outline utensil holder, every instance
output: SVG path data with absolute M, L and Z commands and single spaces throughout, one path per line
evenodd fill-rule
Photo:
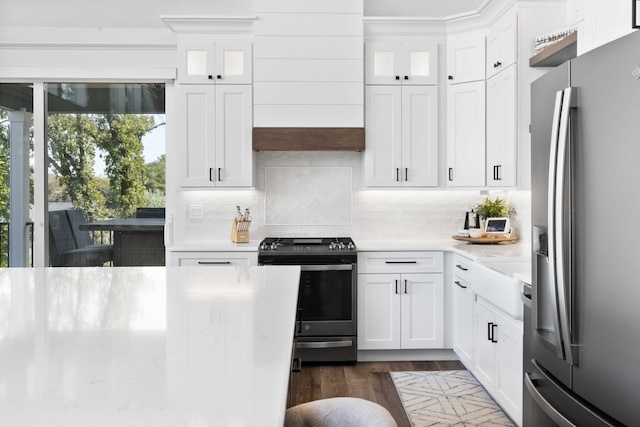
M 237 243 L 248 243 L 250 239 L 249 234 L 249 229 L 252 221 L 239 221 L 235 217 L 232 224 L 231 241 Z

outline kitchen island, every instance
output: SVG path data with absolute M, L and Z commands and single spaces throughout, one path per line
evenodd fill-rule
M 275 267 L 180 267 L 0 269 L 0 426 L 153 426 L 157 427 L 262 426 L 282 426 L 284 417 L 290 368 L 300 267 Z

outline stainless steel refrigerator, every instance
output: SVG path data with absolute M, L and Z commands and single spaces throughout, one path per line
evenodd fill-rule
M 569 426 L 640 425 L 640 33 L 634 32 L 555 68 L 533 82 L 531 88 L 533 269 L 532 313 L 525 327 L 531 336 L 531 353 L 525 361 L 525 426 L 565 425 Z

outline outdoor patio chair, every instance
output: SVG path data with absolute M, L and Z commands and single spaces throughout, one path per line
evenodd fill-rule
M 49 222 L 50 242 L 49 246 L 51 266 L 102 266 L 113 259 L 113 246 L 109 244 L 99 245 L 94 245 L 88 231 L 79 229 L 79 224 L 84 222 L 82 210 L 71 210 L 49 211 Z M 77 229 L 77 233 L 75 233 L 71 218 L 73 218 L 73 223 Z

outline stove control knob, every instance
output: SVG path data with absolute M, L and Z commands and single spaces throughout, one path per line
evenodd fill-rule
M 330 251 L 331 250 L 333 250 L 337 249 L 337 243 L 335 242 L 331 242 L 329 246 Z
M 347 246 L 347 249 L 352 250 L 356 249 L 355 248 L 355 244 L 353 242 L 349 242 Z
M 268 249 L 268 245 L 264 242 L 262 244 L 261 242 L 259 249 L 264 251 Z
M 277 250 L 278 247 L 277 242 L 276 244 L 275 242 L 271 244 L 270 249 L 273 250 Z

